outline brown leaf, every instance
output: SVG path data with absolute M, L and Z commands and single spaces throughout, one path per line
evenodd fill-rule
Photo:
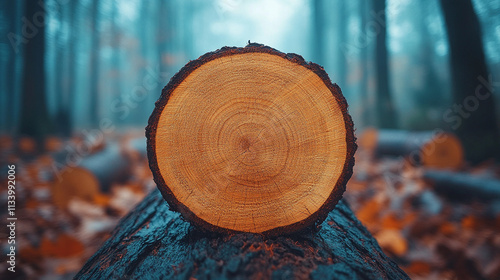
M 375 237 L 381 247 L 385 250 L 395 255 L 400 256 L 404 255 L 408 250 L 408 245 L 406 240 L 399 231 L 391 229 L 384 229 L 375 235 Z
M 430 273 L 431 269 L 431 265 L 428 263 L 424 261 L 415 261 L 411 263 L 411 264 L 404 268 L 405 272 L 406 272 L 409 274 L 423 275 L 427 275 Z

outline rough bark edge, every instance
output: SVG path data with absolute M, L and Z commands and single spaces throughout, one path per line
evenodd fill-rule
M 287 54 L 265 45 L 254 43 L 249 43 L 246 47 L 242 48 L 236 47 L 224 47 L 213 52 L 209 52 L 201 56 L 197 59 L 189 62 L 177 73 L 171 78 L 168 84 L 164 87 L 160 96 L 150 117 L 146 128 L 147 146 L 147 152 L 150 168 L 153 174 L 154 180 L 158 187 L 162 195 L 168 203 L 171 210 L 180 212 L 184 218 L 207 230 L 224 233 L 237 233 L 238 231 L 220 227 L 209 223 L 198 217 L 187 207 L 178 201 L 165 182 L 160 172 L 157 161 L 155 150 L 157 124 L 164 108 L 167 104 L 171 93 L 175 90 L 180 83 L 195 70 L 207 62 L 226 56 L 249 53 L 265 53 L 275 55 L 281 57 L 306 68 L 314 72 L 317 76 L 321 78 L 334 97 L 342 112 L 346 130 L 347 154 L 343 169 L 334 189 L 323 205 L 315 212 L 303 220 L 289 225 L 275 228 L 261 233 L 262 235 L 272 236 L 291 233 L 299 231 L 313 225 L 319 225 L 325 220 L 328 214 L 335 206 L 341 198 L 346 189 L 346 185 L 352 174 L 355 159 L 354 154 L 357 148 L 356 139 L 352 119 L 348 112 L 348 105 L 341 91 L 340 87 L 336 84 L 332 83 L 328 75 L 320 65 L 310 62 L 306 62 L 302 56 L 292 53 Z

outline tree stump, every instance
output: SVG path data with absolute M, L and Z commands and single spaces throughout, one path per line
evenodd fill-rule
M 367 230 L 356 218 L 348 206 L 341 200 L 323 223 L 317 228 L 299 234 L 268 238 L 262 234 L 242 233 L 229 235 L 209 233 L 205 232 L 183 220 L 180 214 L 169 210 L 167 205 L 157 189 L 156 189 L 122 220 L 106 242 L 86 263 L 74 279 L 322 279 L 409 279 L 407 275 L 389 258 L 382 252 L 376 241 Z
M 285 54 L 266 46 L 250 43 L 246 48 L 224 48 L 204 55 L 198 59 L 190 62 L 175 75 L 163 90 L 149 121 L 147 129 L 149 163 L 159 189 L 173 210 L 180 212 L 186 219 L 205 229 L 221 232 L 250 232 L 274 235 L 296 231 L 323 220 L 339 200 L 344 192 L 346 183 L 351 176 L 356 147 L 352 121 L 347 111 L 347 104 L 338 86 L 332 83 L 322 67 L 313 63 L 306 63 L 301 56 L 294 54 Z

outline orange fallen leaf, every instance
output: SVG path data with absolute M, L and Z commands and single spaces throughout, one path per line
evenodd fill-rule
M 440 226 L 439 231 L 445 235 L 449 236 L 450 235 L 454 234 L 456 231 L 457 230 L 455 224 L 452 223 L 447 221 L 444 221 L 442 225 Z
M 35 209 L 39 204 L 37 200 L 35 199 L 28 199 L 26 202 L 25 207 L 28 209 Z
M 93 199 L 94 203 L 100 206 L 105 206 L 109 205 L 110 201 L 111 198 L 107 195 L 106 194 L 96 193 L 98 194 L 94 194 Z
M 429 274 L 431 270 L 431 266 L 429 263 L 422 261 L 413 261 L 412 263 L 404 268 L 405 272 L 409 273 L 408 274 L 427 275 Z
M 381 247 L 385 250 L 395 255 L 400 256 L 404 255 L 408 249 L 408 245 L 406 240 L 399 231 L 391 229 L 383 229 L 375 235 L 375 237 Z
M 82 254 L 84 251 L 84 247 L 82 243 L 77 239 L 69 235 L 65 234 L 61 234 L 58 239 L 57 239 L 55 244 L 57 249 L 56 248 L 56 253 L 55 257 L 62 257 L 60 258 L 78 256 Z
M 381 221 L 382 227 L 386 229 L 396 229 L 400 230 L 409 225 L 414 221 L 416 217 L 416 213 L 411 213 L 407 214 L 402 217 L 398 217 L 397 213 L 392 212 L 384 216 Z
M 30 263 L 37 263 L 41 260 L 40 259 L 42 256 L 39 251 L 35 248 L 29 245 L 22 248 L 21 248 L 19 253 L 20 257 L 23 261 L 23 262 Z
M 19 139 L 18 140 L 18 147 L 21 152 L 29 154 L 33 153 L 36 151 L 37 145 L 34 139 L 27 137 L 23 137 Z
M 461 222 L 461 224 L 463 228 L 472 229 L 476 228 L 478 226 L 478 222 L 477 221 L 474 217 L 469 215 L 469 216 L 464 217 Z
M 60 258 L 72 257 L 81 255 L 84 251 L 84 246 L 80 241 L 73 237 L 69 235 L 65 234 L 61 234 L 54 243 L 47 238 L 43 237 L 39 248 L 39 252 L 44 256 Z
M 373 199 L 363 204 L 363 206 L 357 211 L 356 215 L 360 221 L 364 224 L 369 226 L 370 225 L 376 222 L 377 222 L 378 216 L 380 212 L 381 204 L 377 200 Z

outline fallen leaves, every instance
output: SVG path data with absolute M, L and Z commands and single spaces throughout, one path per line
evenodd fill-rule
M 408 250 L 408 245 L 407 241 L 403 236 L 400 231 L 393 229 L 382 229 L 374 236 L 377 240 L 382 248 L 387 251 L 394 255 L 399 256 L 403 256 Z
M 61 234 L 53 241 L 48 238 L 44 237 L 41 242 L 38 251 L 41 256 L 59 258 L 64 258 L 78 256 L 82 255 L 84 251 L 84 245 L 77 239 L 67 234 Z
M 77 137 L 67 140 L 49 137 L 45 143 L 45 152 L 35 150 L 41 147 L 29 138 L 22 138 L 18 141 L 13 141 L 9 136 L 0 136 L 0 162 L 16 163 L 16 216 L 20 225 L 16 233 L 19 257 L 22 266 L 18 267 L 28 279 L 38 278 L 51 279 L 70 279 L 78 272 L 85 262 L 98 248 L 114 228 L 119 219 L 137 204 L 154 187 L 147 162 L 143 152 L 134 157 L 134 167 L 127 182 L 113 183 L 109 191 L 93 192 L 89 195 L 64 196 L 66 207 L 58 207 L 54 200 L 61 197 L 54 193 L 53 183 L 60 178 L 62 171 L 72 163 L 65 155 L 70 147 L 78 147 L 84 144 L 90 146 L 88 155 L 100 152 L 105 144 L 104 140 L 90 142 L 82 137 Z M 129 139 L 133 136 L 114 135 L 106 140 L 120 142 L 124 138 Z M 5 195 L 2 190 L 0 198 Z M 0 255 L 0 261 L 4 263 L 3 259 Z M 5 219 L 5 213 L 0 217 Z
M 407 164 L 403 159 L 373 159 L 361 151 L 357 152 L 355 170 L 345 195 L 360 221 L 369 229 L 385 252 L 394 258 L 412 279 L 500 279 L 500 201 L 487 202 L 461 203 L 452 201 L 434 192 L 433 187 L 422 179 L 422 169 Z M 52 278 L 67 274 L 70 279 L 109 235 L 120 218 L 127 213 L 155 186 L 146 159 L 138 154 L 134 155 L 134 168 L 128 181 L 113 185 L 108 193 L 97 192 L 86 199 L 70 199 L 67 209 L 63 210 L 54 205 L 52 184 L 63 167 L 55 165 L 50 155 L 42 154 L 35 158 L 27 159 L 3 149 L 0 156 L 18 165 L 17 185 L 18 217 L 23 226 L 18 228 L 19 254 L 26 276 Z M 500 177 L 500 168 L 489 162 L 474 168 L 470 167 L 461 171 L 472 174 L 487 174 L 491 177 Z M 33 142 L 28 140 L 15 143 L 7 137 L 1 136 L 0 146 L 12 149 L 18 148 L 31 153 Z M 64 148 L 68 144 L 64 142 L 62 147 L 57 139 L 51 139 L 50 149 Z M 103 145 L 102 141 L 92 147 L 97 153 Z M 77 141 L 76 145 L 84 140 L 78 137 L 69 141 Z M 264 248 L 271 251 L 276 248 Z
M 466 202 L 456 201 L 435 192 L 432 186 L 422 178 L 424 173 L 421 168 L 407 164 L 403 158 L 389 158 L 375 159 L 361 149 L 356 156 L 356 163 L 353 177 L 349 183 L 345 195 L 359 220 L 369 229 L 385 252 L 396 260 L 412 279 L 500 279 L 500 206 L 500 202 L 496 201 L 484 202 L 480 201 Z M 470 167 L 459 171 L 472 174 L 486 174 L 490 177 L 500 177 L 499 169 L 492 161 L 474 168 Z

